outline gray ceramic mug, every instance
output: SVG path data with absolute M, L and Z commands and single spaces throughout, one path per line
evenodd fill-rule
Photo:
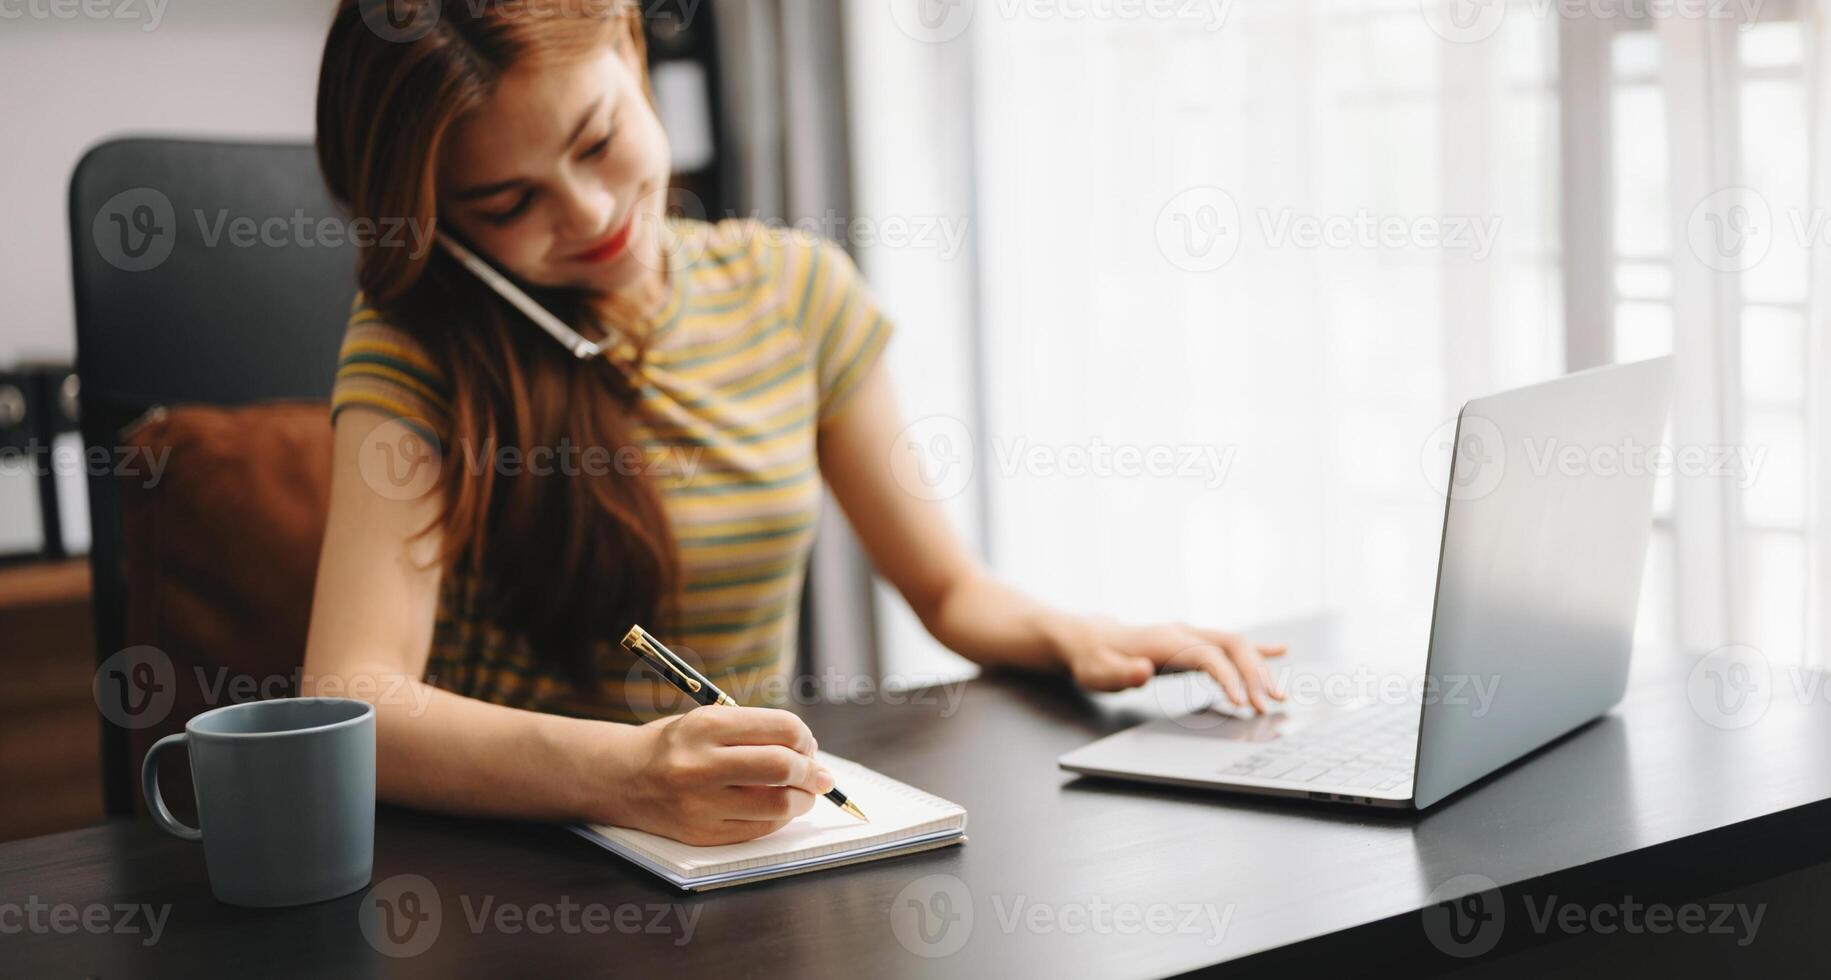
M 153 745 L 143 761 L 143 787 L 150 814 L 163 829 L 185 840 L 202 841 L 211 888 L 218 899 L 232 905 L 267 907 L 299 905 L 346 895 L 366 887 L 372 875 L 376 775 L 375 712 L 370 702 L 340 698 L 286 698 L 235 704 L 200 713 L 189 721 L 184 732 L 167 736 Z M 188 745 L 200 826 L 192 829 L 173 818 L 162 799 L 157 780 L 158 757 L 164 748 Z

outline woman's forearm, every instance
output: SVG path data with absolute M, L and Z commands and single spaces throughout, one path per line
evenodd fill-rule
M 1076 617 L 1047 606 L 979 569 L 959 577 L 923 619 L 924 625 L 937 640 L 950 649 L 982 665 L 1001 665 L 1041 671 L 1064 670 L 1061 637 L 1075 626 Z
M 377 706 L 377 794 L 383 801 L 424 809 L 481 816 L 558 821 L 606 821 L 614 814 L 613 788 L 634 764 L 639 729 L 633 726 L 547 714 L 503 706 L 459 695 L 410 677 L 353 673 L 308 682 L 305 693 L 361 694 Z

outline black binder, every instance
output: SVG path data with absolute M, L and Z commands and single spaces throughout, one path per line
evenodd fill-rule
M 91 466 L 113 464 L 113 454 L 107 460 L 86 454 L 79 427 L 80 387 L 76 373 L 66 365 L 41 365 L 32 370 L 33 409 L 36 415 L 36 438 L 44 448 L 39 475 L 39 491 L 45 543 L 44 552 L 47 557 L 58 558 L 87 554 L 90 538 L 86 479 Z

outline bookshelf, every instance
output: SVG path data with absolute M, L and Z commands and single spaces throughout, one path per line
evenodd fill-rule
M 90 614 L 90 569 L 86 559 L 20 564 L 0 568 L 0 664 L 0 718 L 0 783 L 7 787 L 8 805 L 0 808 L 0 840 L 9 840 L 90 825 L 102 819 L 99 718 L 92 696 L 94 661 Z

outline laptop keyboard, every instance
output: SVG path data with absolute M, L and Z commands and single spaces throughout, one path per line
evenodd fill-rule
M 1348 711 L 1322 722 L 1320 726 L 1300 729 L 1265 744 L 1264 748 L 1222 770 L 1223 774 L 1322 786 L 1388 791 L 1410 783 L 1415 759 L 1418 715 L 1416 708 L 1394 710 L 1375 708 Z

